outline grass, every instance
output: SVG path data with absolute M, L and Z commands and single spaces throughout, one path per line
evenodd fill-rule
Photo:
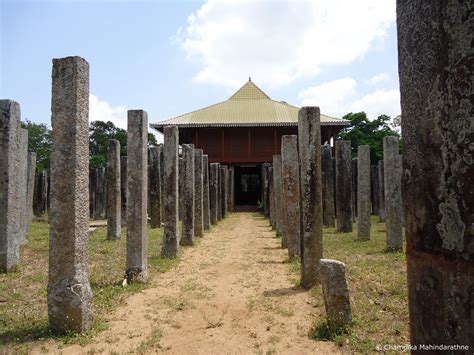
M 124 276 L 126 252 L 126 231 L 122 230 L 121 240 L 113 241 L 106 240 L 106 227 L 99 227 L 91 235 L 89 242 L 89 252 L 90 282 L 94 296 L 95 316 L 95 323 L 91 330 L 83 334 L 67 334 L 63 336 L 57 336 L 48 331 L 47 302 L 48 260 L 48 244 L 49 226 L 46 222 L 35 221 L 32 225 L 29 241 L 21 250 L 21 263 L 17 271 L 9 274 L 0 274 L 0 354 L 4 348 L 17 352 L 27 352 L 34 341 L 51 340 L 61 345 L 74 343 L 84 345 L 90 342 L 93 336 L 107 328 L 105 316 L 112 311 L 125 300 L 128 295 L 139 292 L 150 285 L 133 284 L 122 288 L 122 283 Z M 160 257 L 163 228 L 158 229 L 148 229 L 148 264 L 150 279 L 157 273 L 165 272 L 177 265 L 178 259 L 165 259 Z

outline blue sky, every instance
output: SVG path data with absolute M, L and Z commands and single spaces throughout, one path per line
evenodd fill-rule
M 50 124 L 51 59 L 75 54 L 84 57 L 90 63 L 90 119 L 109 119 L 125 129 L 127 109 L 142 108 L 148 112 L 150 123 L 165 119 L 226 99 L 252 76 L 252 80 L 274 99 L 283 100 L 295 105 L 319 105 L 323 113 L 339 117 L 350 111 L 366 111 L 371 118 L 383 113 L 393 116 L 400 114 L 398 83 L 394 0 L 352 0 L 275 1 L 269 0 L 217 1 L 42 1 L 0 0 L 0 97 L 14 99 L 20 103 L 23 118 Z

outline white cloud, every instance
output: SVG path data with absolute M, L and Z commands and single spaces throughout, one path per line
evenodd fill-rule
M 89 118 L 91 122 L 99 120 L 104 122 L 110 121 L 114 123 L 114 125 L 120 128 L 127 129 L 127 106 L 120 106 L 112 107 L 108 102 L 100 100 L 97 96 L 93 95 L 89 95 Z
M 234 88 L 240 86 L 247 76 L 253 76 L 256 82 L 269 87 L 283 86 L 301 77 L 316 75 L 324 65 L 348 64 L 365 55 L 370 48 L 380 44 L 387 34 L 387 29 L 395 20 L 395 0 L 347 0 L 281 1 L 209 0 L 188 17 L 186 27 L 178 30 L 177 39 L 189 58 L 197 60 L 202 66 L 194 80 Z
M 382 72 L 374 76 L 368 80 L 367 79 L 367 83 L 374 86 L 380 83 L 390 80 L 390 74 L 386 72 Z
M 401 113 L 400 103 L 400 94 L 399 89 L 384 89 L 382 90 L 377 90 L 371 93 L 365 95 L 351 104 L 351 111 L 354 112 L 364 111 L 370 119 L 374 119 L 380 115 L 385 114 L 393 118 Z

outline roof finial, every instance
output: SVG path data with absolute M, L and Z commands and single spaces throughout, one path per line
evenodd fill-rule
M 249 75 L 249 81 L 251 81 L 251 77 Z

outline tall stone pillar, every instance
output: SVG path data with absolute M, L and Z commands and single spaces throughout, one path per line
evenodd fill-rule
M 219 162 L 218 164 L 218 168 L 217 181 L 218 185 L 217 192 L 217 219 L 220 220 L 223 218 L 222 213 L 222 198 L 221 179 L 221 167 Z
M 375 215 L 379 215 L 380 211 L 379 210 L 379 198 L 378 200 L 379 192 L 378 170 L 378 165 L 372 165 L 371 168 L 371 192 L 372 214 Z
M 48 187 L 48 182 L 47 171 L 36 172 L 35 183 L 35 189 L 33 199 L 33 207 L 34 215 L 39 218 L 42 217 L 45 212 L 47 207 Z
M 297 135 L 283 135 L 281 144 L 282 164 L 283 198 L 285 203 L 286 220 L 285 223 L 285 234 L 290 260 L 300 256 L 301 252 L 300 231 L 300 181 L 299 172 Z
M 401 177 L 401 172 L 402 168 L 401 163 L 401 158 L 399 155 L 399 146 L 397 137 L 384 137 L 383 143 L 384 151 L 384 173 L 385 195 L 386 228 L 387 240 L 386 251 L 401 251 L 403 247 L 403 229 L 402 212 Z
M 93 297 L 89 282 L 88 251 L 89 227 L 88 204 L 89 132 L 88 114 L 89 110 L 89 64 L 81 57 L 67 57 L 53 60 L 52 81 L 52 131 L 50 211 L 49 260 L 48 305 L 49 327 L 55 332 L 63 333 L 69 331 L 82 332 L 89 329 L 93 322 Z
M 229 206 L 229 210 L 230 212 L 234 212 L 235 204 L 235 168 L 233 167 L 232 166 L 229 170 L 229 199 L 230 201 Z
M 120 141 L 110 138 L 107 155 L 107 239 L 113 240 L 120 238 L 121 228 L 121 182 L 120 176 L 121 172 L 120 167 Z
M 211 222 L 210 221 L 210 206 L 209 197 L 210 199 L 209 192 L 209 172 L 208 155 L 203 155 L 203 225 L 205 230 L 209 230 Z
M 219 167 L 219 163 L 210 163 L 209 183 L 209 187 L 210 209 L 210 222 L 213 226 L 217 223 L 218 217 L 218 193 L 219 187 L 218 183 Z
M 164 157 L 164 144 L 162 144 L 159 148 L 159 159 L 160 169 L 161 179 L 160 177 L 161 187 L 160 203 L 161 209 L 161 219 L 164 223 L 165 217 L 165 201 L 164 194 L 165 188 L 164 184 L 165 174 L 164 168 L 165 170 Z M 175 168 L 179 170 L 179 166 Z M 179 140 L 178 143 L 179 145 Z M 174 218 L 173 216 L 172 219 Z
M 164 189 L 162 194 L 163 208 L 162 218 L 164 222 L 163 240 L 162 249 L 162 256 L 168 258 L 177 258 L 178 250 L 179 232 L 178 228 L 179 222 L 179 213 L 178 206 L 179 196 L 178 185 L 179 165 L 178 155 L 179 133 L 178 127 L 174 126 L 164 126 L 164 141 L 163 148 L 160 152 L 160 160 L 163 155 L 162 185 Z
M 300 180 L 301 238 L 301 287 L 308 289 L 319 282 L 319 262 L 323 255 L 322 232 L 323 225 L 322 200 L 321 152 L 321 142 L 320 111 L 319 107 L 303 107 L 299 110 L 298 119 L 298 140 L 300 171 Z
M 194 158 L 195 168 L 194 175 L 195 173 L 195 178 L 194 209 L 194 233 L 196 237 L 202 237 L 204 234 L 203 206 L 203 149 L 195 149 L 195 154 Z
M 220 192 L 221 201 L 220 203 L 222 220 L 226 217 L 227 211 L 227 166 L 221 164 L 220 169 Z
M 262 174 L 261 172 L 262 179 L 261 183 L 263 192 L 262 196 L 263 212 L 266 217 L 269 217 L 269 192 L 268 194 L 269 187 L 268 182 L 269 184 L 268 177 L 268 168 L 270 167 L 270 163 L 266 163 L 262 164 Z
M 336 205 L 337 209 L 336 216 L 337 214 L 336 225 L 337 231 L 345 233 L 352 231 L 352 194 L 351 187 L 352 171 L 351 148 L 350 141 L 336 141 Z
M 160 147 L 150 147 L 150 159 L 149 170 L 150 168 L 149 177 L 150 181 L 149 182 L 150 191 L 149 195 L 150 201 L 150 212 L 149 212 L 151 228 L 160 228 L 162 223 L 161 212 L 161 174 L 160 169 L 161 165 L 159 160 L 160 152 Z
M 423 344 L 465 346 L 449 352 L 470 354 L 474 348 L 474 167 L 472 159 L 474 139 L 473 112 L 473 63 L 474 53 L 472 41 L 474 5 L 472 1 L 416 1 L 398 0 L 397 7 L 398 45 L 404 150 L 403 194 L 406 226 L 408 290 L 410 322 L 410 340 L 412 344 Z M 385 180 L 387 192 L 389 181 Z
M 120 170 L 121 198 L 121 224 L 122 226 L 126 226 L 127 209 L 127 159 L 126 155 L 121 157 Z
M 352 177 L 351 181 L 352 203 L 352 221 L 353 223 L 356 218 L 357 214 L 358 200 L 357 202 L 358 193 L 357 191 L 358 187 L 358 163 L 357 159 L 353 159 L 352 162 Z
M 322 207 L 323 213 L 323 225 L 326 227 L 335 227 L 335 218 L 334 195 L 334 178 L 332 158 L 332 150 L 331 146 L 327 145 L 323 145 L 321 148 L 321 166 L 322 188 L 322 193 L 323 203 Z
M 282 236 L 282 231 L 284 219 L 283 202 L 282 180 L 281 169 L 281 155 L 273 155 L 273 175 L 275 203 L 275 214 L 276 228 L 276 232 L 278 236 Z
M 184 162 L 184 166 L 185 170 L 183 175 L 184 179 L 183 209 L 182 236 L 180 242 L 181 245 L 194 245 L 195 227 L 195 155 L 194 145 L 185 143 L 182 147 L 182 151 Z
M 179 189 L 179 220 L 182 220 L 184 202 L 183 204 L 184 188 L 184 181 L 185 183 L 184 176 L 185 167 L 184 164 L 184 159 L 181 157 L 179 157 L 179 175 L 178 179 L 179 185 L 178 191 Z
M 20 127 L 18 139 L 20 140 L 19 153 L 19 157 L 18 176 L 20 180 L 19 188 L 20 210 L 20 236 L 22 244 L 26 243 L 27 239 L 27 224 L 29 212 L 26 204 L 27 198 L 27 186 L 28 164 L 28 130 L 21 128 Z
M 270 222 L 272 229 L 276 229 L 274 214 L 275 210 L 274 199 L 274 191 L 273 172 L 273 168 L 271 165 L 268 170 L 269 192 L 269 216 Z
M 15 270 L 20 261 L 20 201 L 19 197 L 20 179 L 18 175 L 20 142 L 18 138 L 20 127 L 20 106 L 17 102 L 10 100 L 0 100 L 0 272 L 4 273 Z
M 358 157 L 357 161 L 358 177 L 357 182 L 358 186 L 357 191 L 358 214 L 357 221 L 357 236 L 358 240 L 370 240 L 371 216 L 371 195 L 370 172 L 370 145 L 360 145 L 358 148 Z
M 26 234 L 28 235 L 30 231 L 33 217 L 33 198 L 35 190 L 34 188 L 35 184 L 36 166 L 36 152 L 28 152 L 27 185 L 27 198 L 26 202 L 27 210 L 27 223 Z
M 379 160 L 378 165 L 378 183 L 379 187 L 378 190 L 379 212 L 379 221 L 381 222 L 385 222 L 385 195 L 384 191 L 385 187 L 384 182 L 384 171 L 383 167 L 384 165 L 383 160 Z
M 128 197 L 127 206 L 127 244 L 126 275 L 128 282 L 146 282 L 148 277 L 147 268 L 147 216 L 148 158 L 147 154 L 148 136 L 148 116 L 146 112 L 142 110 L 128 110 L 127 155 L 128 155 L 127 170 Z

